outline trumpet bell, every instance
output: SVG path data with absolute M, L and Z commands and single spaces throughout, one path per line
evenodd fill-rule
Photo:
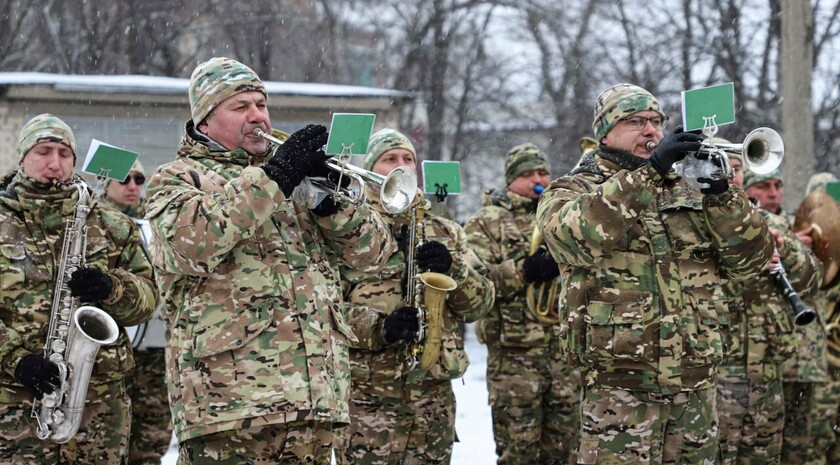
M 380 196 L 381 202 L 385 211 L 392 214 L 396 214 L 402 212 L 410 206 L 416 195 L 417 191 L 417 177 L 410 169 L 404 166 L 399 166 L 392 171 L 381 181 Z
M 768 174 L 772 172 L 780 166 L 784 155 L 784 143 L 780 135 L 775 130 L 764 127 L 752 130 L 746 137 L 741 145 L 744 162 L 746 169 L 758 175 Z

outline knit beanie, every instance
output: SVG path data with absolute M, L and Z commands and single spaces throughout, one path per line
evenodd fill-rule
M 533 170 L 540 169 L 550 172 L 550 164 L 542 155 L 538 147 L 530 142 L 513 147 L 507 154 L 505 164 L 505 177 L 506 185 L 510 185 L 515 179 L 523 173 Z
M 228 98 L 239 93 L 250 91 L 258 91 L 267 95 L 264 84 L 253 70 L 247 66 L 233 59 L 222 57 L 215 57 L 198 65 L 192 73 L 189 89 L 189 98 L 193 123 L 197 126 L 205 119 L 215 107 Z
M 761 182 L 769 180 L 775 180 L 782 181 L 782 174 L 781 169 L 778 168 L 769 173 L 763 174 L 757 174 L 749 170 L 744 170 L 744 176 L 743 189 L 745 190 L 750 187 Z
M 76 144 L 73 132 L 67 124 L 57 117 L 50 114 L 44 113 L 33 118 L 24 125 L 20 132 L 17 150 L 18 165 L 22 162 L 25 156 L 34 146 L 43 141 L 58 142 L 62 143 L 67 146 L 72 150 L 74 157 L 74 166 L 76 158 Z
M 626 83 L 622 83 L 611 87 L 605 90 L 597 97 L 594 110 L 593 130 L 595 139 L 599 142 L 620 120 L 633 114 L 644 111 L 654 111 L 665 117 L 656 98 L 646 90 L 638 86 Z
M 368 150 L 363 159 L 362 168 L 366 170 L 371 171 L 375 163 L 382 155 L 390 150 L 397 149 L 404 149 L 409 151 L 416 157 L 416 152 L 413 144 L 405 135 L 398 131 L 389 128 L 385 128 L 378 131 L 371 136 L 368 146 Z

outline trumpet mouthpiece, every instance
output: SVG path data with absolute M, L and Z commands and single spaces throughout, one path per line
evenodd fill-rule
M 648 141 L 645 145 L 645 149 L 652 152 L 657 146 L 657 143 L 653 141 Z
M 539 184 L 538 184 L 534 186 L 533 191 L 537 194 L 541 194 L 545 191 L 545 187 Z

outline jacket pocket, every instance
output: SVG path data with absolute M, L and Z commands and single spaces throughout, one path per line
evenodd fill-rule
M 682 365 L 694 367 L 720 363 L 723 359 L 724 355 L 732 341 L 726 337 L 730 331 L 727 317 L 728 307 L 724 301 L 717 299 L 710 293 L 704 293 L 697 294 L 688 289 L 685 294 L 686 307 L 692 313 L 685 315 L 680 328 L 684 342 L 685 360 Z
M 590 299 L 584 316 L 585 330 L 584 346 L 581 354 L 582 358 L 594 363 L 611 363 L 616 360 L 624 360 L 652 364 L 656 362 L 654 358 L 659 342 L 659 333 L 652 321 L 646 321 L 646 315 L 651 315 L 652 295 L 647 292 L 628 290 L 612 291 L 614 292 L 598 292 L 597 300 Z
M 199 320 L 194 326 L 193 335 L 193 352 L 196 358 L 213 356 L 227 351 L 241 348 L 264 331 L 272 322 L 273 307 L 276 302 L 272 298 L 255 304 L 233 308 L 234 312 L 224 311 L 228 309 L 204 309 Z

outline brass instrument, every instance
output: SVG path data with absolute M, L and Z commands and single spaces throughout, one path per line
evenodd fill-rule
M 32 408 L 32 415 L 38 423 L 37 435 L 41 440 L 50 439 L 57 443 L 65 443 L 73 437 L 79 428 L 83 414 L 84 404 L 92 370 L 100 346 L 114 344 L 119 334 L 119 329 L 113 318 L 101 309 L 91 306 L 78 307 L 78 299 L 72 297 L 65 282 L 75 270 L 85 265 L 86 236 L 86 218 L 90 211 L 90 195 L 85 183 L 77 183 L 73 186 L 78 190 L 79 195 L 73 219 L 67 222 L 60 260 L 48 332 L 44 350 L 45 356 L 59 367 L 60 384 L 53 393 L 44 395 L 40 401 L 35 398 Z
M 338 179 L 324 178 L 313 178 L 307 177 L 295 191 L 294 195 L 297 200 L 308 208 L 314 208 L 329 195 L 337 201 L 345 201 L 357 206 L 365 201 L 365 187 L 366 183 L 380 187 L 381 202 L 386 212 L 393 214 L 400 213 L 410 206 L 417 192 L 417 179 L 416 174 L 406 167 L 402 166 L 395 169 L 386 176 L 371 172 L 342 161 L 337 162 L 329 158 L 324 164 L 334 172 Z M 253 132 L 254 136 L 262 137 L 275 145 L 275 150 L 285 142 L 256 127 Z
M 730 179 L 734 176 L 726 152 L 743 154 L 744 168 L 756 174 L 766 174 L 772 172 L 781 164 L 784 154 L 784 144 L 782 138 L 775 130 L 763 127 L 755 129 L 749 133 L 741 144 L 714 144 L 708 139 L 703 142 L 700 149 L 674 164 L 674 171 L 686 180 L 689 184 L 698 189 L 709 187 L 697 181 L 700 177 L 715 180 Z M 646 150 L 653 151 L 657 146 L 656 142 L 650 141 L 645 146 Z
M 526 295 L 527 307 L 532 316 L 538 321 L 545 325 L 551 325 L 559 323 L 559 313 L 557 307 L 557 295 L 560 282 L 557 278 L 553 280 L 540 283 L 537 288 L 537 283 L 529 283 L 526 289 Z M 531 238 L 528 256 L 534 255 L 539 250 L 543 243 L 543 239 L 538 227 L 535 226 Z
M 585 136 L 580 139 L 579 143 L 582 156 L 598 148 L 599 143 L 592 137 Z
M 418 317 L 419 329 L 410 353 L 410 364 L 415 367 L 419 355 L 419 365 L 422 370 L 429 370 L 439 357 L 446 294 L 457 287 L 455 280 L 445 274 L 433 272 L 418 273 L 415 257 L 416 249 L 424 240 L 422 220 L 425 214 L 425 208 L 422 204 L 418 204 L 415 209 L 410 228 L 409 246 L 407 250 L 406 303 L 418 309 Z

